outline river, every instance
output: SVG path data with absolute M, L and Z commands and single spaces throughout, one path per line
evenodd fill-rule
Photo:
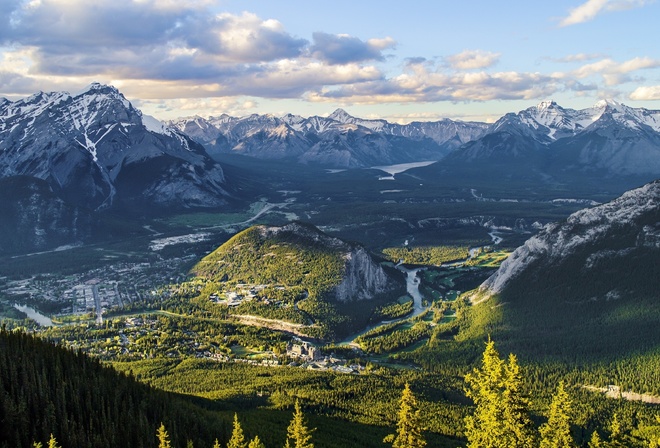
M 413 318 L 423 313 L 426 309 L 423 305 L 423 298 L 419 290 L 420 280 L 416 273 L 426 268 L 416 268 L 410 269 L 406 268 L 401 264 L 399 264 L 395 267 L 406 274 L 406 288 L 407 292 L 413 299 L 413 311 L 411 314 L 392 320 L 385 320 L 369 326 L 361 331 L 348 337 L 341 342 L 340 345 L 351 345 L 356 338 L 377 327 Z
M 397 268 L 407 274 L 406 285 L 407 292 L 413 299 L 413 313 L 405 317 L 405 319 L 417 316 L 418 315 L 425 311 L 422 302 L 423 302 L 423 298 L 419 290 L 420 279 L 417 275 L 417 273 L 424 268 L 407 269 L 402 265 L 397 265 Z M 390 323 L 391 321 L 383 323 Z
M 30 307 L 23 305 L 14 304 L 13 306 L 18 310 L 25 313 L 31 319 L 35 321 L 38 325 L 43 326 L 54 326 L 53 321 L 48 317 L 40 313 L 36 310 Z

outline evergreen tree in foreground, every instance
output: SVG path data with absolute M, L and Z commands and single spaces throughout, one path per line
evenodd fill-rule
M 422 428 L 420 416 L 420 412 L 417 408 L 417 402 L 407 382 L 402 393 L 398 415 L 397 426 L 397 433 L 387 436 L 384 440 L 385 443 L 392 443 L 392 448 L 422 448 L 426 446 L 426 442 L 422 434 Z
M 575 446 L 570 430 L 570 422 L 571 402 L 564 388 L 563 382 L 560 382 L 550 406 L 550 412 L 548 418 L 548 422 L 541 426 L 539 430 L 541 437 L 540 448 L 567 448 Z
M 287 429 L 287 438 L 285 446 L 287 448 L 314 448 L 314 445 L 311 441 L 311 432 L 314 431 L 307 428 L 305 419 L 300 407 L 299 401 L 296 400 L 293 418 L 292 419 Z M 293 440 L 293 446 L 289 443 Z
M 157 436 L 159 443 L 158 447 L 161 448 L 172 448 L 169 440 L 169 436 L 167 432 L 163 423 L 161 423 L 161 424 L 157 431 Z
M 50 438 L 48 444 L 48 448 L 60 448 L 53 434 L 50 434 Z
M 465 380 L 467 384 L 466 395 L 473 400 L 476 407 L 474 415 L 466 417 L 465 421 L 466 425 L 465 434 L 468 440 L 468 448 L 526 448 L 534 445 L 534 440 L 531 421 L 528 414 L 529 404 L 521 389 L 522 380 L 517 360 L 514 355 L 510 355 L 507 364 L 500 358 L 493 341 L 489 340 L 483 353 L 482 364 L 480 368 L 475 368 L 472 373 L 466 375 Z
M 594 431 L 590 440 L 588 444 L 588 448 L 602 448 L 605 446 L 604 445 L 597 431 Z
M 250 442 L 248 446 L 248 448 L 265 448 L 265 446 L 258 436 L 255 436 Z
M 232 434 L 230 439 L 227 445 L 227 448 L 247 448 L 247 443 L 245 440 L 244 434 L 237 416 L 235 413 L 234 417 Z

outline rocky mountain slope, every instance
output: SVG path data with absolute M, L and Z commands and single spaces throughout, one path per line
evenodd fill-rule
M 361 167 L 427 160 L 442 160 L 434 171 L 461 171 L 460 177 L 485 169 L 507 174 L 526 175 L 533 179 L 572 177 L 586 173 L 619 177 L 630 176 L 644 183 L 660 173 L 660 111 L 633 108 L 611 100 L 601 100 L 592 107 L 580 110 L 564 108 L 553 101 L 545 101 L 517 113 L 508 113 L 493 124 L 444 120 L 433 122 L 415 122 L 405 125 L 355 117 L 340 108 L 327 117 L 314 116 L 307 118 L 290 114 L 280 117 L 260 115 L 238 118 L 223 115 L 206 119 L 199 117 L 182 118 L 170 124 L 204 145 L 211 154 L 231 152 L 267 159 L 291 159 L 299 162 L 346 168 Z
M 660 179 L 628 192 L 608 203 L 576 212 L 562 222 L 548 225 L 539 233 L 513 252 L 497 271 L 472 294 L 475 312 L 482 314 L 481 331 L 507 342 L 509 350 L 536 356 L 557 356 L 564 360 L 611 359 L 627 354 L 656 350 L 660 340 L 657 323 L 660 318 L 660 300 L 658 294 L 660 284 Z
M 13 102 L 4 99 L 0 103 L 0 177 L 23 175 L 45 180 L 59 197 L 70 203 L 92 209 L 102 209 L 119 206 L 138 207 L 216 207 L 225 203 L 225 178 L 221 167 L 208 156 L 203 147 L 178 131 L 164 126 L 157 120 L 141 113 L 114 87 L 94 83 L 75 96 L 65 92 L 38 93 L 28 98 Z
M 660 258 L 660 181 L 655 181 L 637 189 L 627 192 L 619 198 L 606 204 L 582 210 L 570 215 L 565 222 L 547 225 L 542 231 L 513 252 L 494 275 L 481 285 L 481 290 L 494 294 L 503 292 L 511 282 L 531 270 L 543 271 L 547 269 L 555 270 L 563 264 L 569 263 L 580 268 L 574 275 L 591 273 L 598 270 L 600 264 L 605 261 L 610 262 L 620 257 L 622 262 L 638 251 L 656 251 Z M 609 291 L 605 294 L 616 295 L 616 291 Z
M 76 207 L 66 203 L 52 192 L 46 181 L 26 176 L 15 176 L 7 178 L 0 179 L 0 222 L 0 254 L 23 252 L 37 252 L 69 244 L 76 244 L 89 239 L 92 235 L 95 219 L 87 209 Z
M 271 115 L 256 115 L 240 118 L 223 115 L 206 119 L 199 117 L 182 118 L 169 124 L 204 145 L 211 154 L 229 152 L 267 159 L 292 159 L 300 162 L 347 168 L 428 160 L 438 160 L 462 144 L 480 136 L 486 128 L 486 124 L 446 120 L 435 122 L 415 122 L 405 125 L 390 123 L 384 120 L 367 120 L 354 117 L 339 108 L 327 117 L 314 116 L 307 118 L 290 114 L 279 118 Z

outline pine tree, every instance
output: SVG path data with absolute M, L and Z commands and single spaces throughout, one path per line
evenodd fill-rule
M 237 416 L 235 413 L 234 417 L 232 434 L 227 446 L 227 448 L 247 448 L 247 444 L 245 440 L 244 434 Z
M 627 436 L 625 435 L 619 419 L 618 413 L 615 412 L 612 418 L 610 425 L 610 439 L 608 443 L 603 445 L 609 448 L 622 448 L 630 446 L 630 444 Z
M 41 442 L 33 442 L 33 448 L 43 448 L 43 446 Z
M 656 415 L 655 418 L 658 425 L 654 425 L 650 427 L 649 434 L 647 435 L 647 439 L 650 448 L 660 448 L 660 415 Z
M 415 397 L 409 387 L 409 384 L 406 383 L 401 397 L 397 423 L 397 433 L 390 435 L 384 439 L 384 442 L 391 443 L 393 448 L 422 448 L 427 444 L 421 432 L 422 430 L 420 415 Z
M 48 448 L 60 448 L 55 438 L 51 432 L 50 437 L 48 444 Z
M 251 440 L 248 446 L 248 448 L 265 448 L 265 446 L 261 440 L 259 439 L 258 435 Z
M 588 448 L 603 448 L 604 444 L 601 439 L 597 431 L 594 431 L 590 440 L 588 444 Z
M 510 354 L 507 364 L 500 358 L 493 341 L 489 340 L 483 353 L 482 364 L 480 368 L 475 368 L 472 373 L 466 375 L 465 380 L 467 384 L 466 395 L 473 400 L 476 408 L 473 416 L 466 417 L 465 422 L 466 427 L 465 434 L 468 440 L 468 448 L 489 448 L 493 447 L 522 448 L 534 445 L 532 426 L 528 413 L 529 403 L 522 393 L 522 379 L 516 357 Z
M 221 448 L 220 444 L 217 438 L 216 438 L 214 443 L 213 448 Z
M 504 409 L 504 422 L 509 442 L 506 446 L 515 447 L 528 447 L 534 444 L 533 424 L 529 415 L 529 411 L 530 403 L 523 393 L 522 388 L 522 378 L 516 356 L 510 353 L 508 363 L 504 365 L 504 387 L 502 392 Z
M 194 448 L 194 445 L 192 440 L 187 440 L 186 448 Z
M 291 448 L 290 441 L 294 442 L 292 448 L 314 448 L 314 445 L 311 441 L 311 432 L 314 431 L 307 428 L 305 419 L 300 407 L 299 401 L 296 400 L 293 418 L 292 419 L 287 429 L 287 438 L 285 447 Z
M 167 432 L 163 423 L 161 421 L 161 424 L 157 431 L 157 436 L 159 443 L 159 448 L 171 448 L 171 444 L 169 440 L 169 436 Z
M 548 422 L 541 426 L 539 430 L 541 437 L 540 448 L 565 448 L 574 446 L 574 442 L 570 430 L 570 422 L 571 402 L 566 392 L 562 380 L 559 384 L 550 406 L 550 413 L 548 418 Z
M 617 413 L 614 413 L 612 420 L 610 424 L 611 434 L 610 436 L 612 440 L 616 440 L 620 438 L 622 434 L 622 430 Z

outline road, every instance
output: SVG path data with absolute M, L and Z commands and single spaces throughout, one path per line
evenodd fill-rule
M 98 285 L 93 285 L 92 289 L 94 301 L 95 303 L 96 312 L 97 316 L 96 321 L 98 324 L 102 324 L 103 322 L 101 304 L 100 298 L 98 292 Z

